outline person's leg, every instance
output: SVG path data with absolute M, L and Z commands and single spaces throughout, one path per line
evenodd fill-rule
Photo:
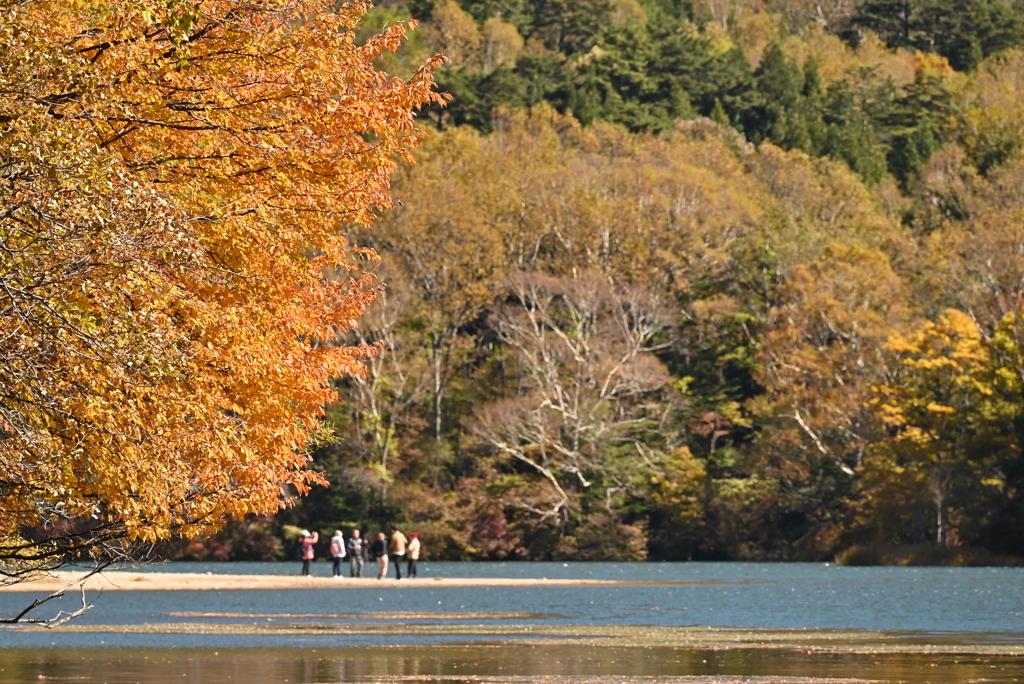
M 356 575 L 356 557 L 353 553 L 349 558 L 350 570 L 350 577 L 355 579 Z
M 386 575 L 387 571 L 388 559 L 386 555 L 377 558 L 379 569 L 377 579 L 379 580 L 383 579 Z
M 418 577 L 417 566 L 417 560 L 412 558 L 408 559 L 407 572 L 407 578 L 414 578 Z
M 302 574 L 303 576 L 307 576 L 310 574 L 310 570 L 311 560 L 309 559 L 303 559 Z
M 403 554 L 395 554 L 394 564 L 396 573 L 396 579 L 401 581 L 402 577 L 401 572 L 401 567 L 403 558 Z
M 333 571 L 332 573 L 335 578 L 341 575 L 341 557 L 334 556 L 333 561 Z

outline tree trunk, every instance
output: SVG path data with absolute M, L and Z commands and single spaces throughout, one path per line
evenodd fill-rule
M 389 444 L 386 436 L 385 438 L 385 442 L 381 457 L 381 463 L 382 469 L 381 476 L 383 479 L 380 495 L 380 508 L 382 518 L 385 514 L 386 508 L 386 501 L 388 485 L 387 474 L 388 476 L 387 467 L 388 448 Z
M 936 507 L 936 545 L 942 547 L 947 546 L 948 534 L 948 519 L 946 501 L 946 492 L 952 475 L 943 468 L 935 467 L 930 474 L 930 487 Z
M 937 503 L 937 525 L 936 542 L 938 546 L 946 547 L 946 540 L 945 507 L 941 499 Z
M 442 379 L 441 362 L 442 364 L 441 340 L 435 339 L 433 343 L 433 391 L 434 433 L 435 440 L 441 440 L 442 416 L 441 402 L 443 386 Z

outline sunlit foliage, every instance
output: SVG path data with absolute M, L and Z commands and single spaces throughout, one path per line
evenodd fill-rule
M 336 398 L 329 379 L 361 371 L 366 348 L 323 344 L 352 327 L 376 295 L 372 278 L 336 278 L 377 257 L 346 240 L 341 224 L 371 224 L 378 209 L 389 206 L 388 183 L 398 157 L 407 159 L 422 135 L 413 122 L 414 109 L 439 97 L 432 93 L 432 62 L 402 82 L 375 69 L 380 54 L 397 48 L 409 25 L 399 24 L 358 46 L 352 32 L 369 6 L 303 0 L 258 4 L 221 0 L 194 2 L 0 2 L 0 198 L 0 259 L 3 289 L 0 293 L 0 429 L 0 554 L 5 574 L 49 563 L 112 536 L 151 541 L 174 533 L 190 535 L 221 523 L 226 516 L 273 512 L 286 503 L 289 485 L 301 492 L 322 478 L 308 468 L 308 450 L 321 432 L 322 407 Z M 47 532 L 39 527 L 60 521 L 63 526 Z

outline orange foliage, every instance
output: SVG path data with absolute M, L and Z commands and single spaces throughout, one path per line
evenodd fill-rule
M 287 502 L 287 483 L 302 491 L 319 477 L 307 468 L 306 450 L 319 433 L 322 406 L 337 399 L 329 378 L 363 371 L 359 359 L 371 350 L 323 343 L 352 327 L 377 293 L 372 277 L 345 280 L 324 274 L 349 272 L 376 255 L 345 240 L 345 226 L 371 224 L 374 210 L 389 206 L 389 180 L 397 156 L 408 161 L 423 133 L 413 125 L 416 108 L 441 99 L 432 90 L 433 60 L 404 82 L 377 71 L 373 65 L 384 51 L 395 50 L 413 23 L 398 24 L 358 46 L 353 33 L 369 3 L 310 0 L 177 2 L 80 0 L 0 4 L 0 62 L 11 67 L 0 76 L 0 119 L 7 128 L 0 148 L 7 179 L 0 229 L 4 281 L 26 284 L 1 296 L 0 356 L 4 362 L 0 449 L 0 548 L 8 557 L 35 560 L 47 552 L 18 540 L 18 530 L 61 517 L 94 516 L 133 537 L 151 540 L 174 533 L 192 534 L 231 515 L 272 512 Z

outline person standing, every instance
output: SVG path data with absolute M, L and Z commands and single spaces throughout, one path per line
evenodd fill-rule
M 401 581 L 401 566 L 405 558 L 408 541 L 404 534 L 399 531 L 397 527 L 393 526 L 391 528 L 390 551 L 396 572 L 396 579 Z
M 335 535 L 331 538 L 330 551 L 333 563 L 333 577 L 341 577 L 341 564 L 346 555 L 345 541 L 341 530 L 336 530 Z
M 379 568 L 377 579 L 380 580 L 386 576 L 388 564 L 388 549 L 387 538 L 383 531 L 378 533 L 378 538 L 373 542 L 371 550 L 378 562 Z
M 414 532 L 410 534 L 410 539 L 407 550 L 408 559 L 407 574 L 407 578 L 418 578 L 417 565 L 421 551 L 421 545 L 418 537 L 418 533 Z
M 301 550 L 301 555 L 303 563 L 302 568 L 302 576 L 310 576 L 310 571 L 311 563 L 315 556 L 314 550 L 314 546 L 318 541 L 318 533 L 315 532 L 311 534 L 308 530 L 303 530 L 300 540 Z
M 350 565 L 350 576 L 353 578 L 362 578 L 365 555 L 364 541 L 361 539 L 359 530 L 354 530 L 347 543 L 348 556 Z

